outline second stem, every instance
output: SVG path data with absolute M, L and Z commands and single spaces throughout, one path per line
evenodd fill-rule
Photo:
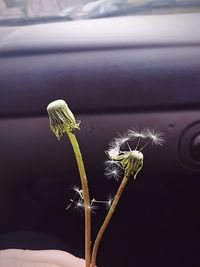
M 94 244 L 92 254 L 91 263 L 91 267 L 95 267 L 96 262 L 96 258 L 99 245 L 102 237 L 111 218 L 119 201 L 121 196 L 128 181 L 128 177 L 124 176 L 124 177 L 119 187 L 112 204 L 106 217 L 99 231 Z

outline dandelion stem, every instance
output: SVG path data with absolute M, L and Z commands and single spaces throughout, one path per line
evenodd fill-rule
M 91 247 L 91 212 L 89 208 L 87 207 L 90 207 L 90 199 L 88 186 L 86 174 L 85 169 L 83 162 L 82 156 L 80 150 L 76 137 L 74 134 L 68 131 L 65 132 L 68 134 L 68 135 L 72 145 L 76 159 L 80 176 L 83 193 L 84 202 L 85 216 L 85 255 L 86 267 L 90 267 Z
M 95 241 L 94 244 L 92 252 L 91 263 L 91 267 L 95 267 L 96 262 L 96 258 L 99 245 L 102 237 L 105 231 L 108 224 L 111 219 L 117 205 L 123 192 L 128 181 L 128 177 L 124 176 L 124 177 L 119 187 L 115 197 L 110 208 L 106 217 L 98 233 Z

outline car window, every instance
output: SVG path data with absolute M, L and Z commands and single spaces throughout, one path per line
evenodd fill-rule
M 87 0 L 15 0 L 0 0 L 0 25 L 11 25 L 40 23 L 56 21 L 60 21 L 97 18 L 129 15 L 148 14 L 158 14 L 192 12 L 196 12 L 200 10 L 200 0 L 97 0 L 95 1 Z

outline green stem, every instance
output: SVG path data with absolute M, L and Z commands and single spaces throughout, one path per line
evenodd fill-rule
M 95 267 L 96 263 L 96 258 L 99 245 L 102 237 L 111 218 L 119 201 L 122 194 L 128 181 L 128 177 L 124 176 L 124 177 L 119 187 L 115 197 L 107 215 L 98 233 L 93 247 L 91 261 L 91 267 Z
M 91 247 L 91 220 L 90 203 L 90 199 L 88 186 L 86 174 L 84 166 L 82 157 L 78 143 L 76 138 L 74 134 L 67 131 L 67 133 L 71 142 L 73 148 L 77 163 L 82 186 L 84 202 L 85 216 L 85 255 L 86 267 L 90 267 Z

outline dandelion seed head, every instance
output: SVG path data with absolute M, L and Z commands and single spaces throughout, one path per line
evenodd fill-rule
M 107 166 L 105 175 L 109 178 L 113 177 L 114 179 L 118 180 L 122 173 L 127 177 L 133 176 L 135 180 L 137 175 L 141 171 L 143 164 L 144 157 L 141 151 L 145 148 L 150 144 L 161 145 L 164 143 L 163 133 L 159 131 L 155 130 L 151 130 L 147 128 L 141 131 L 138 131 L 134 129 L 129 130 L 128 133 L 115 138 L 113 142 L 109 144 L 109 149 L 107 152 L 109 159 L 106 163 Z M 135 141 L 136 145 L 133 151 L 129 144 L 131 141 Z M 129 150 L 122 149 L 124 143 Z

